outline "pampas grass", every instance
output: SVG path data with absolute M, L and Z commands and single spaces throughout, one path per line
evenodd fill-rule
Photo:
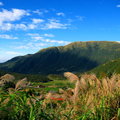
M 23 78 L 25 79 L 20 80 L 16 83 L 15 88 L 16 90 L 26 87 L 28 83 L 27 80 L 27 78 Z
M 74 88 L 59 89 L 59 91 L 55 93 L 50 92 L 48 93 L 41 94 L 40 96 L 32 96 L 26 93 L 29 91 L 22 91 L 20 90 L 21 88 L 26 86 L 28 80 L 24 79 L 19 81 L 16 85 L 16 91 L 12 92 L 9 94 L 4 93 L 4 95 L 0 94 L 0 111 L 5 110 L 7 114 L 5 115 L 7 115 L 6 119 L 15 120 L 20 119 L 25 120 L 29 119 L 30 120 L 61 120 L 110 120 L 114 119 L 119 120 L 120 112 L 119 107 L 120 109 L 120 79 L 119 75 L 114 75 L 110 78 L 105 77 L 105 78 L 98 79 L 94 74 L 88 75 L 86 74 L 81 76 L 80 78 L 75 75 L 72 73 L 68 73 L 64 75 L 70 80 L 68 81 L 73 82 L 74 86 Z M 13 108 L 9 110 L 11 111 L 7 111 L 7 108 Z M 41 95 L 43 95 L 43 96 L 41 100 Z M 10 91 L 13 89 L 9 89 Z
M 15 77 L 13 75 L 9 74 L 5 74 L 4 76 L 0 77 L 1 82 L 2 81 L 11 82 L 15 80 Z
M 64 75 L 66 78 L 70 80 L 70 82 L 74 82 L 80 79 L 78 78 L 80 77 L 76 77 L 78 76 L 70 72 L 65 72 Z

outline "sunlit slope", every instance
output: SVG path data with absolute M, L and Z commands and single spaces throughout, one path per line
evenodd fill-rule
M 101 75 L 109 75 L 116 74 L 114 73 L 120 74 L 120 59 L 115 59 L 117 60 L 113 60 L 109 62 L 108 62 L 97 67 L 90 71 L 91 72 L 96 74 L 100 76 Z

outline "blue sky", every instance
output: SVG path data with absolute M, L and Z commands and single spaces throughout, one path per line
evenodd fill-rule
M 54 46 L 59 46 L 68 44 L 72 42 L 79 41 L 120 41 L 120 0 L 0 0 L 0 62 L 3 62 L 15 56 L 23 55 L 28 54 L 34 53 L 43 48 Z

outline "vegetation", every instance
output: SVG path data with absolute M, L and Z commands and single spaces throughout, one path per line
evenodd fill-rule
M 107 62 L 114 59 L 120 58 L 120 53 L 119 55 L 120 49 L 120 43 L 116 42 L 96 41 L 97 42 L 92 41 L 90 42 L 77 42 L 69 44 L 69 45 L 57 47 L 53 47 L 45 49 L 42 50 L 34 54 L 24 56 L 16 57 L 2 64 L 0 64 L 0 69 L 2 70 L 6 70 L 9 72 L 14 72 L 30 74 L 55 74 L 62 73 L 67 71 L 76 72 L 85 72 L 94 68 L 99 65 Z
M 120 59 L 115 59 L 117 60 L 113 60 L 99 66 L 90 71 L 89 73 L 95 73 L 98 77 L 102 77 L 103 75 L 103 77 L 108 76 L 109 77 L 113 74 L 115 73 L 120 74 Z
M 11 72 L 8 72 L 0 70 L 0 76 L 2 76 L 8 73 L 14 75 L 16 79 L 15 80 L 17 81 L 23 78 L 27 77 L 29 80 L 29 81 L 34 82 L 47 82 L 52 80 L 52 78 L 48 79 L 50 78 L 45 75 L 37 74 L 23 74 Z
M 109 78 L 105 77 L 106 78 L 99 79 L 93 74 L 83 74 L 80 78 L 75 75 L 72 73 L 68 72 L 64 74 L 65 76 L 68 80 L 62 81 L 61 80 L 53 81 L 46 83 L 40 83 L 43 85 L 47 86 L 56 85 L 56 87 L 64 86 L 66 83 L 67 88 L 63 88 L 57 89 L 59 90 L 55 92 L 47 91 L 43 94 L 44 88 L 40 89 L 39 90 L 39 94 L 36 94 L 36 89 L 32 89 L 28 88 L 19 90 L 10 88 L 9 87 L 8 92 L 4 92 L 2 89 L 0 92 L 0 119 L 3 120 L 119 120 L 120 118 L 120 75 L 115 74 Z M 31 84 L 34 85 L 32 86 L 38 85 L 38 81 L 36 84 L 35 82 Z

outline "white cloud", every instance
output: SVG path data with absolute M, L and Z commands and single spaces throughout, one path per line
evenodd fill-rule
M 10 23 L 4 23 L 0 24 L 0 30 L 4 30 L 7 31 L 12 29 L 14 25 Z
M 26 35 L 29 35 L 33 41 L 34 42 L 43 41 L 41 42 L 50 43 L 55 43 L 65 45 L 71 43 L 67 41 L 60 40 L 48 39 L 51 37 L 55 37 L 54 36 L 53 34 L 43 34 L 41 35 L 36 33 L 32 34 L 34 33 L 29 33 Z M 46 37 L 50 37 L 48 38 L 46 38 Z
M 38 49 L 38 50 L 46 46 L 47 45 L 49 44 L 43 43 L 39 42 L 41 43 L 36 42 L 38 43 L 32 42 L 28 42 L 27 44 L 18 46 L 19 47 L 15 47 L 15 49 Z
M 43 12 L 38 9 L 32 12 L 39 15 L 43 15 Z
M 120 5 L 115 6 L 119 8 L 120 8 Z
M 85 16 L 76 16 L 77 19 L 81 21 L 83 21 L 85 18 Z
M 45 37 L 55 37 L 55 35 L 51 34 L 44 34 Z
M 40 41 L 38 40 L 44 41 L 44 38 L 40 36 L 34 36 L 31 38 L 35 40 L 33 41 Z
M 28 49 L 30 48 L 26 45 L 22 45 L 15 47 L 15 49 Z
M 28 42 L 26 43 L 19 43 L 19 46 L 14 47 L 14 49 L 19 49 L 34 50 L 38 50 L 52 46 L 63 45 L 69 44 L 70 42 L 69 41 L 59 40 L 52 39 L 48 38 L 46 38 L 47 36 L 52 37 L 53 34 L 41 34 L 41 35 L 37 33 L 27 33 L 29 34 L 25 34 L 30 37 Z
M 21 23 L 22 24 L 14 24 L 12 25 L 14 29 L 18 29 L 27 30 L 28 28 L 26 25 Z M 12 28 L 11 27 L 11 29 L 12 29 Z
M 18 49 L 34 49 L 32 50 L 37 49 L 38 49 L 38 50 L 49 46 L 64 45 L 71 43 L 69 41 L 59 40 L 52 39 L 48 38 L 46 38 L 47 36 L 52 37 L 55 35 L 51 34 L 41 34 L 41 35 L 37 33 L 27 33 L 29 34 L 25 34 L 31 37 L 29 39 L 30 41 L 28 43 L 24 44 L 24 43 L 19 45 L 19 46 L 13 48 Z
M 20 23 L 22 24 L 13 24 L 13 27 L 10 29 L 17 29 L 15 30 L 19 29 L 24 30 L 30 30 L 38 28 L 37 27 L 37 25 L 30 23 L 32 24 L 26 24 Z
M 3 9 L 0 13 L 0 30 L 6 30 L 7 31 L 13 29 L 23 29 L 23 30 L 27 29 L 26 25 L 21 23 L 20 24 L 16 24 L 10 23 L 18 20 L 21 20 L 22 17 L 30 15 L 28 11 L 20 9 L 13 9 L 10 11 L 9 11 L 5 9 Z
M 0 10 L 0 30 L 6 31 L 13 30 L 30 30 L 37 29 L 42 30 L 57 29 L 67 29 L 70 24 L 63 22 L 62 22 L 59 20 L 54 19 L 50 19 L 46 20 L 47 19 L 41 19 L 33 18 L 31 22 L 21 21 L 23 20 L 22 18 L 27 16 L 30 15 L 30 12 L 26 10 L 20 9 L 12 9 L 10 10 L 4 9 L 3 8 L 1 12 Z M 58 15 L 62 15 L 62 13 L 58 13 Z M 16 22 L 17 20 L 17 24 Z M 48 37 L 47 35 L 46 37 Z
M 44 30 L 51 29 L 67 29 L 69 24 L 60 23 L 60 21 L 58 20 L 53 19 L 49 19 L 48 23 L 46 23 L 46 25 L 41 29 L 46 29 Z
M 1 50 L 0 53 L 1 54 L 0 59 L 0 63 L 4 62 L 16 56 L 20 56 L 25 54 L 15 51 L 10 51 L 12 50 L 7 51 Z M 4 53 L 4 54 L 3 55 L 3 53 Z
M 64 44 L 65 45 L 71 43 L 67 41 L 58 40 L 46 39 L 43 40 L 46 42 L 55 43 L 60 44 Z
M 27 30 L 28 29 L 36 29 L 37 27 L 37 25 L 33 24 L 28 24 Z
M 65 45 L 71 43 L 67 41 L 57 40 L 45 38 L 41 36 L 34 36 L 31 38 L 35 41 L 41 41 L 49 43 L 54 43 L 61 44 Z
M 19 38 L 15 37 L 5 34 L 1 34 L 3 35 L 0 35 L 0 38 L 7 39 L 17 39 Z
M 55 35 L 46 33 L 47 34 L 41 34 L 41 35 L 37 33 L 29 33 L 26 35 L 33 37 L 39 37 L 37 38 L 42 37 L 42 38 L 45 37 L 55 37 Z
M 0 30 L 8 31 L 13 29 L 14 30 L 19 30 L 17 29 L 24 30 L 29 30 L 36 29 L 38 26 L 34 24 L 30 23 L 32 24 L 22 24 L 24 23 L 16 24 L 8 23 L 4 23 L 0 26 Z
M 3 6 L 4 5 L 1 1 L 0 4 L 0 6 Z
M 33 23 L 36 24 L 44 22 L 44 20 L 42 19 L 34 19 L 36 18 L 32 19 Z
M 39 36 L 39 34 L 37 33 L 29 33 L 26 35 L 31 36 Z
M 60 12 L 55 14 L 58 16 L 64 16 L 66 15 L 62 12 Z
M 13 51 L 8 51 L 4 54 L 13 55 L 20 55 L 21 53 Z
M 5 9 L 3 9 L 0 13 L 0 24 L 4 23 L 2 22 L 7 22 L 19 20 L 24 16 L 27 15 L 27 16 L 30 15 L 27 11 L 20 9 L 13 9 L 10 11 L 9 11 Z

